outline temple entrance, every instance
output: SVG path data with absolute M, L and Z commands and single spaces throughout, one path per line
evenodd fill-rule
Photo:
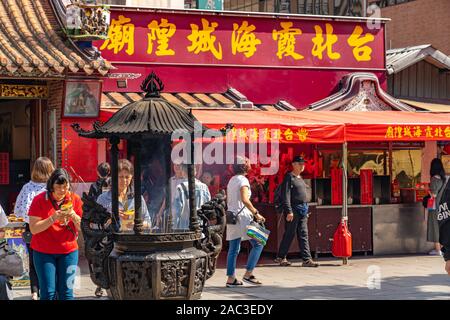
M 48 156 L 55 164 L 56 156 L 56 114 L 55 110 L 47 110 L 47 100 L 37 99 L 0 99 L 0 203 L 8 215 L 13 212 L 15 200 L 23 185 L 29 181 L 31 176 L 31 165 L 39 156 Z

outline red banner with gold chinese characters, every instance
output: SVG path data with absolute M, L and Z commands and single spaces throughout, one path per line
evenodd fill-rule
M 235 130 L 256 128 L 261 129 L 275 129 L 281 142 L 340 143 L 346 141 L 429 141 L 450 140 L 450 114 L 427 113 L 392 111 L 358 112 L 323 111 L 235 111 L 193 110 L 194 116 L 202 123 L 210 128 L 220 129 L 227 123 L 233 123 Z M 239 131 L 235 134 L 239 137 Z
M 111 18 L 108 39 L 104 41 L 97 41 L 93 44 L 100 49 L 103 57 L 112 62 L 155 63 L 182 65 L 246 66 L 269 67 L 360 68 L 385 69 L 384 21 L 375 26 L 366 20 L 346 19 L 337 20 L 296 16 L 281 16 L 276 19 L 270 16 L 229 14 L 209 12 L 184 12 L 144 9 L 137 11 L 114 8 L 111 11 Z
M 384 125 L 380 124 L 376 125 L 346 125 L 345 132 L 345 140 L 348 141 L 433 141 L 450 140 L 450 115 L 449 118 L 449 125 L 416 125 L 412 124 L 406 125 Z

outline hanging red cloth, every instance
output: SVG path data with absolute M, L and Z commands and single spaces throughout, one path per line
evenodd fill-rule
M 347 258 L 352 256 L 352 236 L 348 228 L 346 220 L 342 219 L 336 230 L 334 234 L 332 248 L 332 253 L 334 257 Z

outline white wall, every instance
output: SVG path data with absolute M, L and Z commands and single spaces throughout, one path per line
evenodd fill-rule
M 184 0 L 126 0 L 126 5 L 131 6 L 152 7 L 168 8 L 175 9 L 183 9 L 184 7 Z

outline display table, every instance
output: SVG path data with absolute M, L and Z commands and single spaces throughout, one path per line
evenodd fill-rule
M 316 256 L 320 253 L 331 253 L 332 239 L 335 231 L 341 219 L 341 214 L 342 206 L 319 206 L 315 203 L 311 203 L 309 211 L 311 212 L 308 221 L 309 241 L 310 249 Z M 348 205 L 349 227 L 353 237 L 353 252 L 367 252 L 372 251 L 372 206 L 366 205 Z M 273 253 L 277 253 L 280 244 L 284 233 L 285 224 L 285 220 L 282 214 L 276 213 L 273 205 L 259 203 L 254 206 L 266 217 L 266 226 L 271 232 L 268 242 L 264 249 L 264 252 Z M 290 247 L 289 254 L 299 254 L 299 249 L 296 237 Z
M 393 254 L 426 253 L 434 248 L 433 243 L 427 241 L 427 222 L 425 219 L 424 209 L 421 203 L 409 203 L 405 204 L 374 205 L 372 217 L 373 219 L 373 255 Z

